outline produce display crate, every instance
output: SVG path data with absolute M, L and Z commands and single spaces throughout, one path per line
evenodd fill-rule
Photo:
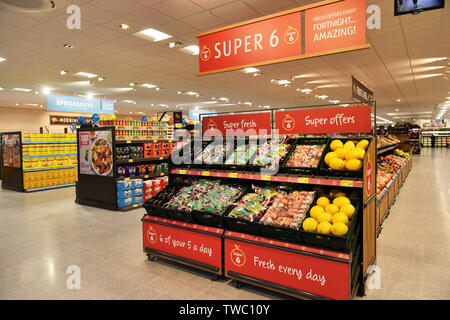
M 268 225 L 259 222 L 259 232 L 261 236 L 277 240 L 299 243 L 303 243 L 303 241 L 300 233 L 300 229 L 295 229 L 278 226 Z
M 254 159 L 255 159 L 257 154 L 255 153 L 250 159 L 248 164 L 247 166 L 247 170 L 257 172 L 264 168 L 268 168 L 272 165 L 270 164 L 266 166 L 261 166 L 254 164 L 253 163 Z M 288 155 L 292 148 L 294 143 L 295 143 L 295 139 L 291 138 L 290 138 L 284 143 L 290 146 L 289 147 L 288 151 L 285 156 L 279 159 L 278 161 L 279 167 L 278 165 L 278 170 L 281 170 L 283 164 Z M 266 141 L 271 142 L 271 138 Z
M 389 193 L 388 191 L 389 197 L 389 208 L 392 207 L 393 204 L 395 200 L 396 195 L 395 188 L 395 182 L 393 181 L 391 181 L 389 188 Z
M 384 198 L 381 198 L 378 206 L 379 214 L 380 219 L 379 220 L 379 224 L 377 225 L 381 225 L 389 209 L 390 203 L 389 198 L 390 200 L 390 191 L 388 190 L 383 197 Z
M 247 170 L 249 165 L 250 161 L 254 156 L 256 152 L 256 148 L 251 154 L 246 162 L 242 164 L 227 164 L 225 163 L 235 152 L 237 148 L 237 144 L 239 139 L 235 139 L 234 142 L 234 150 L 232 151 L 227 152 L 224 159 L 223 160 L 223 165 L 217 165 L 218 169 L 223 170 Z M 248 137 L 246 137 L 244 141 L 245 143 L 246 148 L 248 149 L 250 145 L 250 141 Z
M 355 212 L 348 229 L 348 233 L 344 236 L 337 236 L 330 234 L 325 235 L 320 233 L 314 232 L 305 231 L 302 224 L 300 228 L 300 232 L 302 239 L 304 243 L 316 246 L 330 248 L 332 249 L 346 251 L 350 249 L 351 240 L 354 235 L 356 227 L 358 224 L 360 207 L 360 203 L 359 199 L 350 198 L 351 203 L 355 208 Z M 310 208 L 307 212 L 305 219 L 310 217 Z M 336 197 L 327 197 L 331 202 Z
M 190 168 L 203 168 L 208 165 L 202 163 L 198 164 L 194 163 L 195 157 L 195 147 L 194 149 L 195 144 L 198 144 L 198 139 L 196 143 L 195 141 L 197 140 L 192 140 L 191 143 L 191 152 L 189 156 L 190 158 L 190 164 L 183 164 L 183 167 Z M 201 141 L 202 148 L 202 152 L 203 154 L 203 150 L 213 141 Z M 182 150 L 180 153 L 180 156 L 184 156 L 184 152 Z
M 325 154 L 326 156 L 326 150 L 329 149 L 330 138 L 297 138 L 295 142 L 291 147 L 288 153 L 283 162 L 282 167 L 282 172 L 288 173 L 307 174 L 313 174 L 318 175 L 320 171 L 320 167 L 323 165 Z M 299 145 L 325 145 L 324 151 L 323 151 L 318 164 L 317 167 L 295 167 L 287 166 L 288 161 L 296 149 Z
M 323 160 L 320 166 L 320 173 L 321 175 L 332 176 L 347 177 L 358 178 L 362 178 L 363 176 L 363 169 L 357 171 L 343 170 L 333 170 L 327 166 L 325 162 Z M 372 138 L 334 138 L 332 139 L 331 139 L 324 152 L 324 157 L 327 153 L 331 152 L 330 145 L 334 140 L 341 140 L 344 144 L 348 141 L 353 141 L 356 145 L 359 141 L 364 140 L 371 142 Z
M 224 216 L 227 231 L 228 230 L 257 236 L 261 236 L 260 229 L 260 225 L 258 221 L 249 221 L 249 220 L 230 217 L 228 215 Z M 233 206 L 230 211 L 230 213 L 233 208 L 235 207 Z
M 174 186 L 169 186 L 159 192 L 153 197 L 151 198 L 143 204 L 143 206 L 146 210 L 149 215 L 154 216 L 165 218 L 169 218 L 169 212 L 173 211 L 173 209 L 171 209 L 159 206 L 154 204 L 154 203 L 158 198 L 159 195 L 163 194 L 163 192 L 167 192 L 167 189 L 172 188 L 173 188 L 173 192 L 177 192 L 184 186 L 180 185 L 172 185 Z

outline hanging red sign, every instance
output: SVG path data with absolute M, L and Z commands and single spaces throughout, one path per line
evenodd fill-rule
M 288 134 L 314 134 L 337 133 L 366 133 L 372 131 L 371 110 L 371 106 L 356 106 L 354 107 L 349 107 L 318 109 L 299 110 L 289 111 L 279 111 L 275 113 L 276 121 L 276 127 L 281 135 Z
M 268 111 L 264 113 L 258 113 L 217 116 L 206 116 L 202 118 L 203 136 L 239 136 L 248 135 L 246 136 L 255 135 L 271 135 L 271 115 Z
M 213 70 L 230 68 L 238 66 L 242 66 L 290 57 L 301 54 L 301 13 L 297 12 L 271 19 L 249 24 L 215 33 L 209 34 L 199 38 L 200 58 L 200 73 L 209 72 Z
M 366 44 L 366 19 L 365 8 L 366 4 L 364 0 L 326 0 L 316 3 L 247 21 L 196 35 L 199 40 L 199 75 L 203 75 L 283 62 L 340 52 L 370 48 L 370 44 Z
M 231 272 L 276 284 L 301 291 L 333 299 L 349 299 L 349 264 L 345 261 L 341 262 L 325 258 L 315 257 L 290 250 L 283 250 L 283 247 L 277 248 L 273 245 L 269 246 L 262 245 L 258 243 L 259 238 L 255 238 L 255 243 L 246 242 L 225 238 L 224 247 L 224 264 L 226 273 Z
M 366 39 L 366 1 L 362 0 L 346 0 L 330 5 L 315 8 L 305 11 L 305 53 L 310 54 L 320 52 L 324 52 L 349 47 L 357 46 L 365 43 Z

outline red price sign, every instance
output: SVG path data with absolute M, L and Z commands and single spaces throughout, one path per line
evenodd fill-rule
M 206 116 L 202 118 L 202 122 L 203 134 L 206 136 L 215 136 L 220 135 L 225 136 L 236 135 L 234 136 L 253 135 L 271 135 L 271 115 L 268 111 L 264 113 L 257 113 L 233 115 L 215 116 Z
M 219 69 L 223 71 L 237 67 L 239 68 L 254 64 L 277 60 L 301 54 L 301 12 L 297 12 L 285 15 L 209 34 L 199 37 L 200 55 L 199 53 L 200 72 L 205 74 Z
M 331 108 L 321 109 L 313 109 L 276 112 L 276 127 L 279 131 L 279 134 L 314 134 L 337 133 L 352 133 L 371 132 L 372 128 L 371 115 L 371 106 L 356 106 L 354 107 Z
M 251 20 L 214 30 L 197 35 L 200 50 L 199 57 L 199 75 L 203 75 L 283 62 L 323 55 L 362 49 L 371 48 L 366 42 L 366 1 L 360 0 L 326 0 L 316 3 Z
M 226 271 L 231 271 L 257 279 L 274 283 L 287 287 L 333 299 L 349 299 L 349 264 L 344 262 L 335 261 L 328 259 L 306 255 L 290 251 L 279 249 L 258 244 L 257 240 L 253 243 L 246 242 L 225 238 L 224 259 Z

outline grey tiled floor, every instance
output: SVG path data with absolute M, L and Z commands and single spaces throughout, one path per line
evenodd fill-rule
M 287 297 L 250 287 L 238 290 L 225 279 L 213 283 L 206 274 L 164 261 L 149 262 L 141 249 L 141 218 L 145 211 L 141 209 L 126 213 L 115 212 L 74 204 L 74 188 L 62 189 L 29 194 L 17 193 L 0 189 L 0 299 L 228 299 L 287 299 Z M 425 149 L 423 154 L 417 157 L 413 168 L 385 224 L 377 243 L 377 263 L 381 271 L 381 289 L 368 290 L 364 299 L 450 299 L 450 151 Z M 67 269 L 68 265 L 78 265 L 81 269 L 81 290 L 70 290 L 66 289 Z

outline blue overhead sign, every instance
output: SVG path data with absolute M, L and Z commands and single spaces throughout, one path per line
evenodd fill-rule
M 101 113 L 101 100 L 69 96 L 55 95 L 47 95 L 47 110 L 53 111 L 75 112 L 80 113 Z
M 216 112 L 207 111 L 203 110 L 189 110 L 189 120 L 195 120 L 199 121 L 201 119 L 199 119 L 200 114 L 205 114 L 203 115 L 210 114 L 216 114 Z
M 102 100 L 101 104 L 102 108 L 102 114 L 113 114 L 115 113 L 114 106 L 114 101 L 110 100 Z

